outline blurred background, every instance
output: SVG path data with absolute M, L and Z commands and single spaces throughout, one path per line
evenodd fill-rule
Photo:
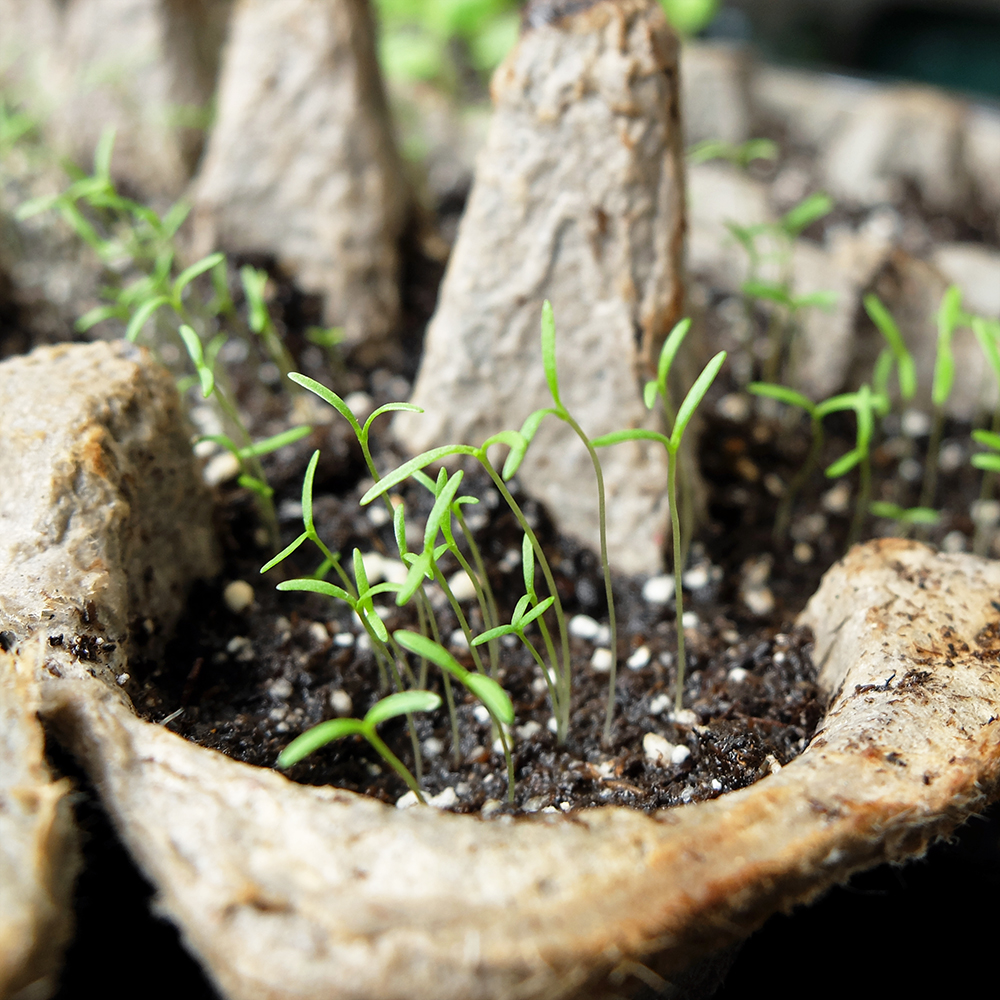
M 1000 98 L 1000 0 L 728 0 L 661 0 L 669 18 L 685 34 L 754 44 L 765 58 L 782 63 L 889 79 L 923 82 L 979 96 Z M 482 86 L 482 77 L 498 63 L 516 37 L 520 4 L 517 0 L 376 0 L 382 25 L 382 62 L 390 78 L 435 82 L 452 90 Z

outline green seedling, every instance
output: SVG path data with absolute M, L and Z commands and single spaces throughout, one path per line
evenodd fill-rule
M 769 398 L 801 409 L 809 416 L 811 433 L 809 450 L 805 461 L 786 489 L 777 510 L 774 529 L 775 542 L 779 543 L 785 538 L 791 521 L 791 515 L 795 499 L 816 470 L 824 445 L 824 436 L 822 416 L 817 405 L 802 394 L 784 386 L 769 383 L 755 382 L 748 385 L 748 391 L 755 395 Z
M 757 138 L 748 140 L 741 144 L 735 144 L 720 140 L 706 140 L 697 144 L 688 151 L 688 158 L 691 163 L 698 164 L 717 159 L 722 159 L 744 170 L 754 161 L 777 161 L 779 154 L 779 148 L 772 140 Z
M 669 383 L 674 361 L 691 327 L 691 320 L 685 317 L 676 324 L 666 338 L 659 354 L 656 377 L 646 382 L 643 391 L 643 398 L 647 409 L 652 411 L 659 397 L 667 435 L 672 431 L 676 418 Z M 679 452 L 677 456 L 679 501 L 679 513 L 681 524 L 681 549 L 675 553 L 675 559 L 679 558 L 682 568 L 686 565 L 690 541 L 694 531 L 695 513 L 694 482 L 687 469 L 690 455 Z
M 837 298 L 832 292 L 822 291 L 796 296 L 791 289 L 791 260 L 795 241 L 807 227 L 827 215 L 833 209 L 833 202 L 826 193 L 818 192 L 808 196 L 788 211 L 776 223 L 760 223 L 744 226 L 728 221 L 727 228 L 748 254 L 748 275 L 742 289 L 748 313 L 753 301 L 765 301 L 771 305 L 767 336 L 769 347 L 763 373 L 765 382 L 777 383 L 783 352 L 791 338 L 798 315 L 807 307 L 831 308 Z M 761 278 L 762 267 L 768 263 L 773 264 L 778 277 Z M 763 239 L 774 249 L 763 252 L 759 246 Z
M 69 167 L 73 180 L 64 192 L 27 201 L 18 208 L 17 217 L 25 219 L 44 211 L 56 210 L 77 234 L 105 263 L 110 284 L 101 291 L 105 302 L 80 317 L 75 325 L 82 333 L 105 321 L 122 323 L 125 338 L 135 343 L 151 326 L 164 335 L 177 337 L 194 369 L 194 376 L 182 378 L 179 387 L 183 392 L 195 384 L 221 411 L 228 441 L 239 441 L 231 450 L 240 461 L 240 483 L 254 492 L 264 524 L 276 542 L 277 524 L 259 450 L 252 443 L 223 373 L 215 368 L 221 350 L 238 324 L 227 284 L 227 262 L 223 253 L 212 253 L 184 268 L 177 267 L 176 234 L 189 213 L 189 205 L 179 201 L 163 214 L 119 194 L 110 175 L 115 131 L 105 130 L 95 150 L 93 174 L 85 175 Z M 213 292 L 211 299 L 202 294 L 200 278 L 210 276 Z M 265 343 L 276 351 L 276 335 Z M 266 322 L 258 315 L 251 317 L 252 323 Z M 266 326 L 273 333 L 274 328 L 267 317 Z
M 781 361 L 800 313 L 806 308 L 817 307 L 828 311 L 836 305 L 837 293 L 822 290 L 795 296 L 790 292 L 787 282 L 775 284 L 757 280 L 748 280 L 741 286 L 746 299 L 771 303 L 775 307 L 772 311 L 768 331 L 769 350 L 764 367 L 765 381 L 773 383 L 777 379 L 781 366 Z
M 269 356 L 285 378 L 291 373 L 294 362 L 278 333 L 265 300 L 265 291 L 268 279 L 267 272 L 244 264 L 239 271 L 248 309 L 248 324 L 251 330 L 259 336 Z
M 384 476 L 369 489 L 359 502 L 364 506 L 428 466 L 440 463 L 454 456 L 470 456 L 480 462 L 527 537 L 544 576 L 547 588 L 554 599 L 552 608 L 556 616 L 561 640 L 560 659 L 553 654 L 552 668 L 558 677 L 561 696 L 557 719 L 557 737 L 561 743 L 565 740 L 568 726 L 569 691 L 571 686 L 569 642 L 565 616 L 550 566 L 538 540 L 526 517 L 507 487 L 506 481 L 514 476 L 526 452 L 530 439 L 540 422 L 540 417 L 533 421 L 529 418 L 521 432 L 504 430 L 487 439 L 481 446 L 451 445 L 431 449 L 415 457 Z M 508 451 L 501 473 L 497 472 L 489 456 L 489 450 L 498 445 L 506 446 Z
M 508 772 L 508 800 L 514 802 L 514 772 L 513 761 L 505 728 L 513 724 L 515 715 L 510 697 L 494 679 L 483 674 L 468 671 L 442 646 L 422 635 L 406 630 L 398 630 L 393 634 L 399 646 L 433 662 L 448 675 L 452 676 L 470 691 L 487 708 L 502 745 Z
M 617 655 L 617 630 L 613 591 L 607 545 L 606 514 L 606 495 L 602 468 L 595 448 L 589 437 L 562 402 L 558 381 L 556 358 L 556 336 L 553 310 L 550 302 L 545 300 L 542 307 L 541 330 L 541 349 L 544 373 L 554 406 L 533 412 L 527 419 L 520 433 L 529 441 L 546 415 L 551 415 L 567 424 L 586 448 L 594 470 L 597 488 L 600 549 L 611 637 L 610 642 L 612 657 L 604 733 L 605 743 L 610 739 L 615 703 Z
M 534 553 L 526 535 L 522 545 L 522 563 L 526 592 L 515 607 L 510 624 L 497 626 L 486 631 L 472 641 L 474 646 L 497 641 L 502 635 L 516 635 L 531 653 L 542 674 L 548 688 L 554 715 L 558 720 L 561 696 L 556 677 L 541 657 L 533 643 L 526 636 L 527 627 L 537 621 L 551 661 L 555 661 L 554 647 L 543 616 L 555 600 L 551 597 L 539 602 L 534 585 Z
M 889 377 L 893 363 L 895 364 L 901 399 L 908 401 L 914 397 L 917 386 L 916 366 L 912 355 L 906 347 L 896 322 L 879 298 L 873 294 L 867 294 L 863 301 L 865 310 L 887 342 L 887 347 L 882 350 L 876 362 L 876 373 L 873 379 L 873 388 L 876 394 L 887 394 Z
M 686 662 L 683 622 L 683 596 L 682 579 L 683 567 L 678 558 L 681 548 L 681 536 L 679 514 L 677 508 L 677 458 L 687 426 L 717 375 L 726 357 L 726 352 L 722 351 L 715 355 L 701 373 L 685 397 L 678 411 L 669 437 L 655 431 L 641 428 L 628 429 L 604 435 L 594 440 L 593 447 L 604 447 L 630 440 L 655 440 L 664 445 L 668 456 L 668 499 L 670 506 L 674 551 L 675 603 L 676 625 L 678 648 L 678 669 L 675 693 L 675 711 L 680 712 L 683 706 L 683 692 Z
M 465 505 L 480 503 L 478 499 L 469 495 L 454 498 L 450 506 L 450 516 L 441 516 L 439 527 L 448 551 L 457 561 L 472 583 L 483 620 L 487 628 L 493 628 L 499 620 L 495 598 L 481 552 L 463 517 L 461 508 Z M 421 471 L 414 472 L 413 477 L 438 498 L 447 484 L 447 475 L 442 468 L 436 482 Z M 451 524 L 452 516 L 458 522 L 465 541 L 476 565 L 474 570 L 455 539 Z M 498 667 L 499 651 L 496 641 L 490 641 L 489 648 L 490 663 L 489 674 L 495 678 Z M 465 632 L 467 641 L 471 642 L 471 631 L 466 631 L 468 624 L 459 604 L 456 616 Z M 447 581 L 444 589 L 454 609 L 458 603 Z M 405 538 L 400 548 L 405 547 Z
M 875 426 L 874 418 L 876 414 L 884 416 L 889 410 L 888 398 L 874 394 L 870 386 L 864 384 L 856 392 L 837 395 L 817 405 L 816 409 L 820 419 L 831 413 L 846 410 L 853 410 L 856 417 L 856 446 L 827 467 L 824 474 L 829 478 L 839 478 L 855 467 L 859 466 L 859 487 L 854 516 L 848 538 L 848 546 L 859 540 L 865 517 L 869 509 L 871 489 L 871 463 L 870 448 Z
M 939 523 L 941 517 L 940 512 L 924 507 L 904 508 L 895 503 L 880 501 L 870 503 L 869 511 L 874 516 L 894 521 L 903 528 L 904 536 L 911 526 L 919 525 L 932 526 Z
M 379 736 L 375 727 L 389 719 L 418 712 L 434 711 L 440 707 L 441 699 L 436 693 L 423 690 L 410 690 L 389 695 L 372 706 L 363 719 L 335 719 L 318 724 L 300 735 L 287 746 L 278 757 L 277 766 L 284 769 L 293 766 L 309 754 L 335 740 L 356 735 L 363 737 L 404 781 L 414 793 L 421 804 L 427 805 L 417 780 Z
M 953 285 L 945 291 L 937 316 L 938 333 L 932 387 L 933 420 L 919 502 L 918 506 L 931 507 L 936 496 L 939 453 L 944 430 L 945 406 L 953 388 L 955 376 L 955 362 L 952 346 L 953 335 L 965 316 L 962 310 L 962 294 L 959 286 Z

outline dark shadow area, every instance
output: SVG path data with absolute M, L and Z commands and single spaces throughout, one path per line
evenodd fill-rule
M 985 915 L 1000 884 L 1000 804 L 993 805 L 982 818 L 975 818 L 957 831 L 951 842 L 934 845 L 924 859 L 902 867 L 883 865 L 854 877 L 848 886 L 837 887 L 816 904 L 796 909 L 792 915 L 777 915 L 746 942 L 715 1000 L 742 1000 L 756 993 L 777 997 L 804 995 L 804 988 L 811 1000 L 938 994 L 932 982 L 960 981 L 962 990 L 989 996 L 996 990 L 994 965 L 988 959 L 996 947 L 996 922 Z

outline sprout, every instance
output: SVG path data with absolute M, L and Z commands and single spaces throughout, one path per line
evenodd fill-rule
M 441 700 L 438 695 L 426 690 L 412 690 L 389 695 L 374 704 L 363 719 L 334 719 L 316 725 L 293 740 L 280 754 L 276 765 L 283 769 L 293 766 L 309 754 L 335 740 L 352 735 L 359 735 L 366 739 L 385 761 L 406 783 L 422 805 L 426 803 L 417 781 L 412 774 L 377 734 L 376 726 L 392 718 L 417 712 L 433 711 L 440 707 Z

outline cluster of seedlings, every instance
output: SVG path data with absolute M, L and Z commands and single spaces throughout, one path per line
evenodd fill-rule
M 22 204 L 20 218 L 54 208 L 98 255 L 113 278 L 103 292 L 107 301 L 79 319 L 81 332 L 108 320 L 118 322 L 130 341 L 151 330 L 150 343 L 165 357 L 172 342 L 192 367 L 179 386 L 217 405 L 225 428 L 201 439 L 231 454 L 240 467 L 239 484 L 256 496 L 262 520 L 275 540 L 278 521 L 261 457 L 306 437 L 312 429 L 303 425 L 255 442 L 242 418 L 221 361 L 232 336 L 248 338 L 279 373 L 333 407 L 348 423 L 373 483 L 360 504 L 382 503 L 405 574 L 370 584 L 362 551 L 355 549 L 347 565 L 317 531 L 313 491 L 320 453 L 311 455 L 301 488 L 302 533 L 260 569 L 266 573 L 307 544 L 320 554 L 311 574 L 279 583 L 278 590 L 312 593 L 344 603 L 360 623 L 378 671 L 379 696 L 361 718 L 327 718 L 292 740 L 280 754 L 277 765 L 288 768 L 332 741 L 355 736 L 367 741 L 420 802 L 425 768 L 417 716 L 447 707 L 454 767 L 461 748 L 456 683 L 482 711 L 492 730 L 492 744 L 505 758 L 509 801 L 516 795 L 513 744 L 517 734 L 514 702 L 502 685 L 504 650 L 513 642 L 524 648 L 545 685 L 556 744 L 564 745 L 570 736 L 574 689 L 570 626 L 550 559 L 511 483 L 541 423 L 550 417 L 568 424 L 588 451 L 596 477 L 609 652 L 603 743 L 609 744 L 616 707 L 619 642 L 606 539 L 606 502 L 599 451 L 630 439 L 656 442 L 666 450 L 673 553 L 674 633 L 672 719 L 683 720 L 686 672 L 684 578 L 695 526 L 693 453 L 684 447 L 684 435 L 725 361 L 725 351 L 711 359 L 677 406 L 670 388 L 671 371 L 691 324 L 685 319 L 665 339 L 655 377 L 644 387 L 644 400 L 660 429 L 628 428 L 591 439 L 562 402 L 557 374 L 555 322 L 548 302 L 541 318 L 542 359 L 552 405 L 530 414 L 519 430 L 502 430 L 478 446 L 459 444 L 432 449 L 383 474 L 376 465 L 370 439 L 373 423 L 390 412 L 416 408 L 399 401 L 379 406 L 361 423 L 345 400 L 317 380 L 298 373 L 265 302 L 266 272 L 247 265 L 239 269 L 240 302 L 230 291 L 231 264 L 217 252 L 183 269 L 177 265 L 176 234 L 188 211 L 181 203 L 162 214 L 118 194 L 109 176 L 113 135 L 105 135 L 96 153 L 93 174 L 76 176 L 66 191 Z M 749 255 L 750 275 L 743 288 L 747 312 L 762 311 L 769 317 L 763 379 L 745 386 L 750 393 L 803 411 L 811 442 L 804 462 L 782 491 L 773 526 L 776 545 L 786 541 L 798 497 L 818 473 L 826 440 L 824 421 L 836 414 L 854 414 L 855 445 L 824 468 L 831 480 L 856 472 L 859 484 L 849 542 L 860 537 L 869 514 L 894 523 L 901 534 L 933 524 L 940 515 L 933 507 L 945 409 L 954 381 L 953 335 L 962 325 L 971 328 L 1000 387 L 1000 323 L 965 312 L 958 288 L 949 288 L 939 311 L 931 433 L 919 503 L 911 507 L 871 499 L 872 453 L 895 400 L 912 401 L 917 390 L 915 365 L 894 319 L 875 295 L 866 296 L 865 309 L 886 342 L 867 384 L 817 403 L 777 380 L 803 309 L 830 306 L 831 294 L 794 295 L 789 264 L 795 238 L 832 209 L 828 196 L 815 193 L 773 223 L 729 228 Z M 519 530 L 523 592 L 504 622 L 483 553 L 464 510 L 480 500 L 460 492 L 466 470 L 445 468 L 465 459 L 479 466 L 505 505 Z M 985 472 L 981 497 L 990 498 L 1000 466 L 1000 409 L 988 430 L 974 430 L 973 438 L 988 449 L 972 457 L 972 464 Z M 741 166 L 776 155 L 771 143 L 761 140 L 738 147 L 707 143 L 695 156 L 721 156 Z M 399 494 L 407 480 L 426 492 L 431 507 L 418 544 L 408 534 L 406 506 Z M 412 747 L 412 772 L 378 734 L 379 724 L 405 717 Z M 459 663 L 453 636 L 443 636 L 431 591 L 442 594 L 462 636 Z M 414 628 L 388 628 L 379 598 L 385 594 L 411 613 Z M 443 566 L 458 564 L 473 594 L 457 594 Z M 313 343 L 335 348 L 337 331 L 312 329 Z M 777 279 L 763 280 L 764 266 L 777 262 Z M 500 449 L 507 450 L 499 470 L 495 464 Z

